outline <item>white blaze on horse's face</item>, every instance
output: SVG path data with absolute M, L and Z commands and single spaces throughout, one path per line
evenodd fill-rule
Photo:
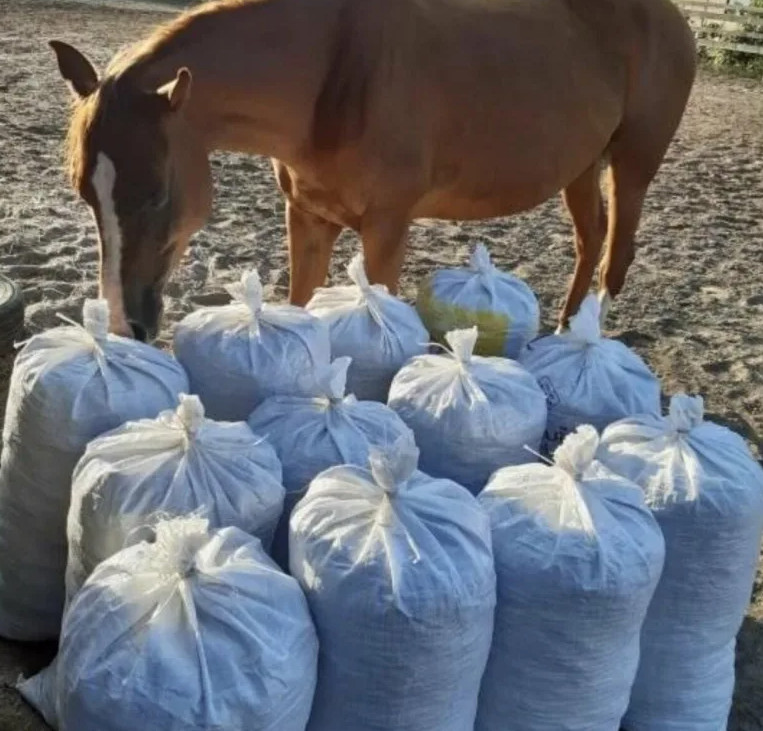
M 100 295 L 109 302 L 112 331 L 129 337 L 132 333 L 126 318 L 123 301 L 121 277 L 122 234 L 114 200 L 114 191 L 116 180 L 116 170 L 111 158 L 99 151 L 91 182 L 96 197 L 98 209 L 95 213 L 100 222 L 101 250 Z

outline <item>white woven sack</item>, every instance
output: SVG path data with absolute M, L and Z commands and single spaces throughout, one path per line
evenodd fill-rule
M 495 582 L 488 521 L 475 499 L 464 489 L 450 481 L 432 478 L 416 470 L 417 451 L 410 434 L 384 452 L 372 450 L 369 468 L 345 465 L 327 470 L 316 477 L 291 518 L 291 569 L 306 593 L 320 638 L 319 681 L 308 731 L 472 731 L 480 683 L 490 647 L 495 603 Z
M 177 404 L 178 393 L 188 390 L 188 381 L 178 362 L 152 346 L 108 334 L 109 309 L 105 301 L 86 301 L 83 312 L 84 327 L 74 324 L 49 330 L 29 340 L 17 357 L 10 385 L 3 436 L 4 447 L 0 467 L 0 636 L 20 640 L 39 640 L 55 638 L 59 631 L 64 599 L 64 579 L 67 557 L 66 520 L 70 499 L 72 471 L 91 439 L 131 419 L 150 417 Z
M 520 354 L 519 361 L 535 377 L 548 398 L 548 424 L 543 440 L 542 451 L 551 455 L 567 434 L 582 424 L 591 424 L 600 431 L 614 421 L 637 414 L 648 413 L 660 415 L 660 385 L 656 377 L 640 357 L 621 342 L 602 337 L 599 323 L 600 305 L 596 296 L 591 294 L 584 301 L 577 315 L 571 318 L 569 330 L 559 334 L 545 336 L 530 343 Z
M 524 446 L 538 450 L 546 424 L 546 399 L 535 379 L 516 362 L 504 358 L 472 356 L 478 334 L 477 327 L 468 330 L 454 331 L 445 336 L 451 349 L 440 355 L 426 355 L 415 358 L 397 374 L 390 390 L 389 404 L 413 431 L 421 453 L 421 469 L 431 475 L 452 479 L 475 493 L 482 489 L 492 473 L 501 466 L 524 463 L 531 459 Z
M 200 396 L 211 419 L 225 421 L 241 421 L 246 419 L 254 408 L 271 395 L 312 395 L 315 388 L 314 374 L 330 362 L 330 346 L 328 330 L 324 324 L 301 308 L 284 304 L 268 304 L 263 302 L 263 289 L 256 269 L 242 275 L 241 282 L 228 288 L 234 300 L 231 304 L 200 309 L 184 318 L 177 326 L 174 337 L 174 351 L 189 375 L 192 392 Z
M 636 417 L 615 423 L 604 432 L 598 456 L 604 464 L 641 486 L 666 540 L 666 565 L 642 632 L 640 666 L 624 725 L 630 731 L 720 731 L 726 728 L 734 686 L 735 639 L 749 603 L 763 529 L 763 472 L 742 438 L 726 428 L 703 420 L 703 400 L 680 394 L 672 398 L 668 417 Z
M 480 243 L 474 250 L 468 268 L 446 269 L 435 271 L 420 285 L 417 300 L 417 309 L 426 327 L 435 340 L 442 343 L 446 334 L 453 330 L 477 326 L 480 332 L 474 353 L 489 356 L 501 356 L 516 359 L 524 346 L 537 336 L 540 323 L 540 310 L 536 296 L 528 285 L 517 277 L 494 266 L 486 247 Z
M 414 308 L 391 294 L 385 285 L 371 285 L 365 272 L 363 254 L 357 254 L 346 269 L 353 285 L 318 289 L 306 307 L 308 311 L 326 323 L 330 330 L 332 357 L 352 357 L 347 378 L 347 391 L 359 399 L 386 402 L 390 384 L 397 371 L 412 357 L 426 352 L 430 336 Z
M 283 574 L 265 554 L 258 540 L 233 527 L 209 533 L 204 519 L 176 519 L 157 524 L 155 544 L 143 542 L 119 552 L 98 566 L 68 609 L 63 626 L 56 674 L 46 671 L 20 684 L 21 693 L 60 731 L 181 731 L 246 731 L 304 731 L 314 695 L 318 645 L 307 603 L 295 580 Z
M 288 567 L 288 521 L 293 507 L 304 494 L 313 478 L 327 468 L 341 464 L 367 464 L 370 447 L 386 447 L 409 430 L 396 413 L 384 405 L 373 401 L 359 401 L 352 395 L 345 396 L 347 372 L 351 358 L 337 358 L 324 372 L 321 381 L 321 395 L 312 398 L 278 396 L 268 399 L 251 414 L 248 423 L 253 432 L 265 436 L 274 447 L 283 467 L 283 481 L 286 491 L 283 514 L 279 524 L 273 546 L 273 555 L 282 567 Z
M 595 428 L 585 425 L 565 439 L 551 466 L 535 463 L 498 470 L 479 498 L 490 516 L 498 584 L 498 600 L 492 650 L 482 685 L 476 731 L 616 731 L 627 705 L 639 658 L 639 632 L 663 566 L 664 544 L 659 527 L 646 506 L 637 486 L 613 474 L 594 459 L 598 438 Z
M 66 579 L 67 601 L 71 599 L 98 564 L 118 551 L 152 533 L 153 526 L 163 518 L 195 514 L 207 518 L 212 529 L 234 526 L 259 539 L 268 550 L 283 507 L 282 469 L 274 450 L 262 437 L 255 436 L 245 423 L 215 422 L 205 418 L 199 397 L 181 395 L 178 410 L 162 412 L 156 419 L 131 422 L 91 442 L 75 470 L 67 529 L 69 550 Z

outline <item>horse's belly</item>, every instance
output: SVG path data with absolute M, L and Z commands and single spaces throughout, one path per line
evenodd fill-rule
M 561 20 L 549 15 L 548 22 L 520 22 L 520 18 L 502 28 L 507 38 L 503 50 L 507 58 L 505 65 L 477 54 L 460 64 L 453 76 L 443 75 L 431 80 L 433 102 L 425 112 L 429 134 L 426 164 L 428 189 L 414 209 L 415 217 L 473 219 L 509 215 L 534 208 L 567 187 L 602 157 L 623 118 L 627 64 L 623 54 L 597 43 L 591 32 L 565 15 L 565 2 L 555 4 Z M 484 46 L 496 41 L 494 34 L 485 31 Z M 476 34 L 474 44 L 483 37 Z
M 425 218 L 463 220 L 476 220 L 514 215 L 534 208 L 552 197 L 558 190 L 532 192 L 525 190 L 514 192 L 499 191 L 494 194 L 477 199 L 462 197 L 453 192 L 433 192 L 425 196 L 414 208 L 413 218 Z
M 544 151 L 539 150 L 529 155 L 506 150 L 503 155 L 497 150 L 490 161 L 483 159 L 481 164 L 467 151 L 461 162 L 452 169 L 451 174 L 445 173 L 418 202 L 414 209 L 414 218 L 438 218 L 468 220 L 506 216 L 530 210 L 550 199 L 569 185 L 592 165 L 598 162 L 607 143 L 607 136 L 601 136 L 584 144 L 568 148 L 565 154 L 550 147 Z

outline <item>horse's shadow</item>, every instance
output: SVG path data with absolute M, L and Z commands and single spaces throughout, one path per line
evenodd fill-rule
M 757 731 L 763 727 L 763 676 L 763 617 L 753 617 L 747 616 L 738 637 L 736 665 L 736 682 L 734 700 L 728 731 Z
M 751 423 L 737 414 L 728 416 L 713 412 L 708 412 L 705 416 L 706 420 L 711 421 L 726 427 L 742 436 L 751 444 L 759 462 L 763 468 L 763 436 L 759 434 Z

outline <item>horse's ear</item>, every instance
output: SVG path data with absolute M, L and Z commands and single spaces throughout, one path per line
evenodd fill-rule
M 72 46 L 60 41 L 53 40 L 48 43 L 56 55 L 60 72 L 63 77 L 68 83 L 75 94 L 80 98 L 84 98 L 90 95 L 97 89 L 99 82 L 97 72 L 89 60 L 79 51 Z
M 162 87 L 158 91 L 159 95 L 164 96 L 168 102 L 170 111 L 177 111 L 182 108 L 190 97 L 192 82 L 192 75 L 188 68 L 183 67 L 178 71 L 175 79 Z

